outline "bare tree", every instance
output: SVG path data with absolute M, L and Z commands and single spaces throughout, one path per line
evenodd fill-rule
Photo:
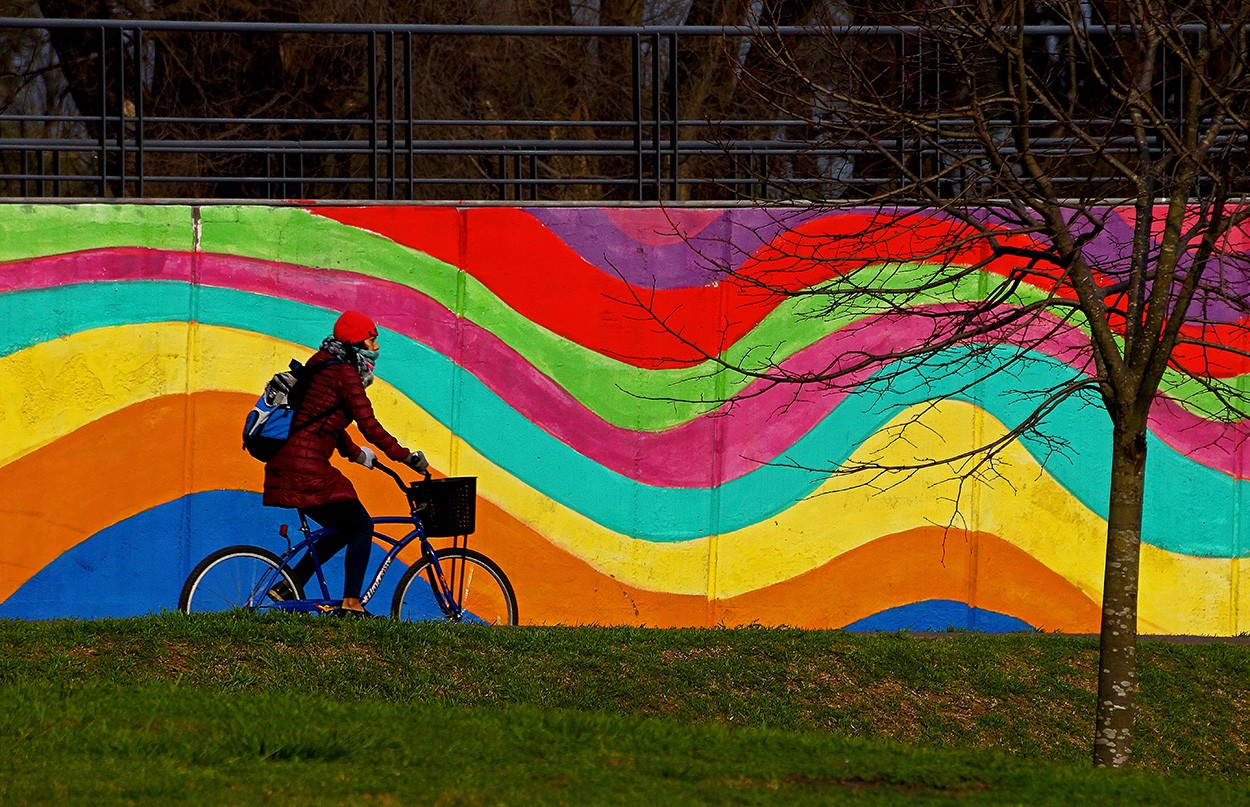
M 0 138 L 37 140 L 81 136 L 84 128 L 77 119 L 78 113 L 54 52 L 49 44 L 47 32 L 39 29 L 8 29 L 0 34 L 0 100 L 0 115 L 6 118 L 0 125 Z M 0 153 L 0 174 L 21 175 L 31 172 L 39 173 L 49 160 L 49 153 L 34 148 L 26 154 Z M 34 0 L 0 0 L 0 16 L 28 17 L 38 15 L 38 8 Z M 70 173 L 86 173 L 90 171 L 90 161 L 80 154 L 67 158 L 64 162 L 73 164 Z M 62 189 L 87 195 L 90 188 L 66 183 Z M 20 189 L 24 186 L 14 182 L 13 187 Z
M 623 141 L 635 136 L 635 81 L 647 111 L 665 75 L 651 75 L 650 56 L 661 40 L 624 34 L 595 37 L 481 34 L 333 34 L 297 31 L 299 24 L 570 25 L 584 21 L 600 25 L 638 26 L 652 21 L 679 22 L 690 6 L 633 0 L 598 1 L 591 13 L 567 0 L 476 1 L 458 5 L 426 0 L 330 0 L 305 7 L 264 0 L 40 0 L 41 14 L 58 19 L 181 20 L 291 25 L 290 31 L 222 30 L 102 30 L 97 27 L 50 27 L 47 53 L 91 143 L 132 136 L 141 116 L 145 149 L 99 151 L 108 162 L 95 173 L 115 178 L 106 191 L 114 195 L 141 195 L 133 182 L 143 158 L 144 175 L 191 178 L 143 188 L 143 195 L 248 197 L 275 195 L 270 177 L 291 177 L 278 196 L 383 198 L 387 193 L 366 181 L 370 176 L 417 176 L 434 181 L 419 190 L 438 199 L 490 198 L 491 177 L 518 175 L 559 184 L 569 199 L 608 199 L 635 194 L 627 182 L 635 171 L 635 156 L 606 155 L 579 145 L 562 151 L 558 141 Z M 726 75 L 730 55 L 709 36 L 682 49 L 682 77 L 698 77 L 697 91 L 681 97 L 682 115 L 700 120 L 716 91 L 707 80 Z M 736 0 L 694 6 L 703 24 L 733 25 L 745 19 Z M 383 157 L 400 165 L 376 166 L 377 152 L 361 144 L 417 143 L 412 156 L 400 147 Z M 552 148 L 521 165 L 521 152 L 509 141 L 551 141 Z M 454 140 L 487 144 L 475 150 L 439 149 Z M 36 61 L 21 60 L 17 75 L 45 67 Z M 449 184 L 460 177 L 478 181 L 476 186 Z M 331 184 L 326 177 L 350 177 L 351 182 Z M 233 143 L 266 144 L 242 150 Z
M 633 69 L 631 36 L 606 37 L 591 47 L 574 37 L 453 34 L 435 36 L 299 33 L 298 24 L 571 25 L 574 7 L 566 0 L 527 0 L 450 4 L 419 0 L 276 4 L 267 0 L 124 0 L 102 4 L 93 0 L 41 0 L 42 13 L 47 17 L 291 24 L 290 32 L 149 30 L 138 37 L 129 32 L 89 28 L 50 28 L 51 48 L 64 84 L 93 140 L 114 136 L 140 112 L 145 120 L 147 175 L 203 178 L 203 182 L 144 188 L 144 195 L 252 197 L 269 193 L 268 182 L 224 182 L 221 177 L 290 177 L 300 196 L 327 198 L 386 198 L 363 180 L 375 174 L 374 155 L 325 144 L 399 140 L 430 144 L 512 140 L 616 140 L 631 136 Z M 613 198 L 611 182 L 598 189 L 590 183 L 630 175 L 632 160 L 561 154 L 557 145 L 527 169 L 543 179 L 578 178 L 586 190 L 575 198 Z M 501 156 L 432 146 L 410 158 L 402 149 L 398 161 L 414 160 L 411 173 L 424 178 L 496 177 Z M 642 0 L 600 2 L 594 23 L 635 26 L 644 22 Z M 424 191 L 435 198 L 481 198 L 475 187 L 428 185 Z M 242 141 L 275 144 L 271 153 L 212 148 Z M 103 172 L 111 177 L 136 176 L 136 166 L 117 163 Z M 410 118 L 418 122 L 412 131 L 370 121 Z M 351 177 L 360 181 L 345 188 L 325 183 L 325 177 Z M 116 184 L 108 190 L 117 195 L 136 193 Z M 209 143 L 203 148 L 177 148 L 176 143 Z M 407 175 L 405 164 L 380 173 Z M 288 160 L 292 165 L 275 170 L 273 160 Z M 176 145 L 172 150 L 152 147 L 156 142 Z M 281 143 L 300 145 L 282 154 Z
M 959 379 L 957 394 L 996 374 L 1015 374 L 1060 335 L 1069 343 L 1069 377 L 1017 391 L 1034 402 L 1031 413 L 990 444 L 905 466 L 866 461 L 822 472 L 867 474 L 871 484 L 887 483 L 933 463 L 950 463 L 957 477 L 973 480 L 991 472 L 1002 448 L 1025 433 L 1045 432 L 1046 414 L 1076 395 L 1104 408 L 1113 426 L 1097 709 L 1092 758 L 1097 766 L 1125 766 L 1132 756 L 1139 567 L 1149 414 L 1165 386 L 1178 396 L 1181 376 L 1202 388 L 1212 418 L 1242 419 L 1248 407 L 1228 368 L 1244 366 L 1250 274 L 1246 256 L 1229 247 L 1230 234 L 1244 234 L 1250 87 L 1247 58 L 1250 6 L 1204 0 L 993 2 L 989 0 L 915 0 L 866 4 L 855 21 L 861 28 L 829 27 L 819 36 L 761 28 L 743 79 L 759 98 L 809 123 L 813 150 L 845 154 L 855 165 L 836 189 L 810 165 L 794 174 L 785 194 L 811 199 L 814 211 L 853 210 L 863 221 L 853 236 L 811 227 L 808 213 L 795 213 L 791 236 L 769 254 L 774 269 L 749 275 L 723 267 L 732 281 L 767 298 L 803 295 L 808 315 L 852 321 L 848 333 L 886 333 L 881 321 L 908 322 L 911 341 L 887 344 L 867 337 L 820 369 L 787 370 L 784 344 L 747 355 L 725 368 L 772 383 L 847 389 L 867 382 L 885 394 L 921 369 L 925 378 Z M 884 244 L 903 230 L 906 243 Z

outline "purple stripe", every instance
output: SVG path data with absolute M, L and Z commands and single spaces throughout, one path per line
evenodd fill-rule
M 890 214 L 888 210 L 840 210 L 765 208 L 726 209 L 710 220 L 706 209 L 668 208 L 606 209 L 593 208 L 540 208 L 529 212 L 587 262 L 634 285 L 646 288 L 667 289 L 706 285 L 719 279 L 727 269 L 734 269 L 781 234 L 805 222 L 842 213 Z M 1236 322 L 1247 314 L 1247 306 L 1239 301 L 1250 294 L 1250 263 L 1245 255 L 1218 255 L 1207 271 L 1207 289 L 1200 291 L 1191 308 L 1191 316 L 1216 322 Z M 1084 252 L 1087 260 L 1109 277 L 1127 277 L 1134 228 L 1123 210 L 1109 208 L 1100 222 L 1077 222 L 1072 226 L 1075 233 L 1088 234 L 1098 228 Z M 1003 227 L 1008 234 L 1020 230 L 994 211 L 981 211 L 979 220 Z M 1182 254 L 1177 264 L 1182 271 L 1192 266 L 1192 251 Z M 933 213 L 933 219 L 949 220 L 949 216 Z
M 598 208 L 540 208 L 527 211 L 590 264 L 635 286 L 660 290 L 703 286 L 723 278 L 724 271 L 742 266 L 743 261 L 796 225 L 822 217 L 821 211 L 744 208 L 725 210 L 709 222 L 706 210 L 679 208 L 628 208 L 609 211 Z M 621 221 L 636 218 L 633 234 L 623 231 Z

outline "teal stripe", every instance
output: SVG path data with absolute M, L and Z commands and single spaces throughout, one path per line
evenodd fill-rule
M 593 462 L 530 422 L 449 358 L 397 334 L 389 339 L 381 370 L 383 378 L 488 458 L 548 497 L 622 534 L 665 543 L 739 529 L 769 519 L 811 493 L 826 475 L 767 465 L 713 490 L 661 488 L 642 484 Z M 191 307 L 200 322 L 258 332 L 305 345 L 317 345 L 324 336 L 329 313 L 304 304 L 227 289 L 199 287 L 192 306 L 187 284 L 172 282 L 132 282 L 120 284 L 86 284 L 0 295 L 0 322 L 28 322 L 26 311 L 64 312 L 59 318 L 41 316 L 27 327 L 0 333 L 0 355 L 78 330 L 111 325 L 186 320 Z M 1071 367 L 1034 353 L 1012 370 L 993 373 L 969 390 L 960 389 L 968 379 L 949 370 L 974 360 L 981 369 L 1021 353 L 1005 345 L 975 359 L 965 351 L 949 351 L 923 366 L 891 369 L 887 391 L 862 386 L 794 445 L 782 460 L 803 467 L 836 467 L 901 410 L 921 401 L 948 398 L 976 403 L 1004 424 L 1013 425 L 1032 412 L 1032 403 L 1017 391 L 1045 389 L 1072 375 Z M 1234 504 L 1245 484 L 1183 456 L 1151 435 L 1147 476 L 1149 492 L 1144 519 L 1145 542 L 1176 552 L 1209 557 L 1247 556 L 1233 539 L 1246 525 L 1247 513 L 1234 517 Z M 1073 398 L 1060 405 L 1042 427 L 1053 441 L 1030 435 L 1021 440 L 1028 451 L 1045 462 L 1046 470 L 1090 510 L 1106 518 L 1110 467 L 1110 421 L 1098 403 Z

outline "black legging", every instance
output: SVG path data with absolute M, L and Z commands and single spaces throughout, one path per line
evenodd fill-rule
M 371 540 L 373 525 L 370 515 L 359 500 L 354 499 L 302 508 L 302 512 L 323 527 L 335 530 L 314 543 L 318 558 L 323 565 L 335 554 L 346 546 L 345 563 L 344 598 L 360 598 L 361 591 L 372 544 Z M 293 571 L 295 580 L 304 587 L 314 574 L 315 567 L 312 555 L 308 552 L 296 565 Z

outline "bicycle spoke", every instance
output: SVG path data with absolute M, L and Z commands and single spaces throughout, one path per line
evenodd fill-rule
M 282 579 L 276 572 L 280 565 L 277 557 L 266 551 L 255 547 L 232 547 L 209 556 L 194 570 L 184 586 L 179 606 L 184 612 L 209 612 L 239 609 L 253 610 L 273 604 L 267 590 Z
M 393 609 L 393 616 L 407 621 L 454 619 L 465 622 L 498 625 L 516 624 L 515 595 L 503 574 L 493 563 L 480 554 L 466 550 L 452 549 L 439 552 L 443 578 L 452 599 L 459 607 L 444 608 L 440 604 L 440 586 L 432 563 L 427 559 L 408 571 L 397 589 Z

